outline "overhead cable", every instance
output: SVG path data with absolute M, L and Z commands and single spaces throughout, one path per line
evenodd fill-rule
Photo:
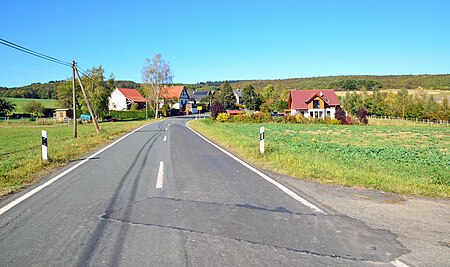
M 72 63 L 66 62 L 50 56 L 37 52 L 14 43 L 1 38 L 0 39 L 0 44 L 2 44 L 11 48 L 21 51 L 40 58 L 43 59 L 59 64 L 70 67 L 72 66 Z

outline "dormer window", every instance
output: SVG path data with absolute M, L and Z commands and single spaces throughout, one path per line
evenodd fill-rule
M 315 109 L 318 108 L 316 109 L 320 108 L 320 101 L 318 100 L 313 100 L 313 108 Z

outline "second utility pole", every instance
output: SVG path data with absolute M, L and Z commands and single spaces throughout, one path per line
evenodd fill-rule
M 96 117 L 95 117 L 87 95 L 82 84 L 77 68 L 75 67 L 74 69 L 82 91 L 84 97 L 89 111 L 96 129 L 97 133 L 100 133 L 100 131 L 98 123 Z
M 75 61 L 72 61 L 73 77 L 72 79 L 73 83 L 73 124 L 74 122 L 73 129 L 73 135 L 74 141 L 77 137 L 77 125 L 76 108 L 76 91 L 75 74 Z

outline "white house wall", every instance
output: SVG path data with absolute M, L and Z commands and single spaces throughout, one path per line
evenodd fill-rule
M 311 117 L 309 112 L 313 112 L 313 115 L 316 111 L 318 115 L 320 112 L 322 112 L 322 116 L 319 116 L 319 118 L 325 118 L 326 114 L 326 112 L 330 112 L 330 118 L 334 119 L 335 117 L 335 108 L 333 107 L 334 108 L 320 109 L 311 109 L 305 110 L 295 109 L 291 109 L 291 115 L 295 115 L 302 114 L 303 111 L 305 113 L 302 115 L 306 118 Z
M 111 94 L 111 96 L 109 99 L 109 109 L 112 110 L 127 110 L 127 100 L 125 96 L 117 89 Z

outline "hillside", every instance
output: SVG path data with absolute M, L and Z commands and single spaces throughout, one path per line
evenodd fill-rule
M 442 74 L 438 75 L 401 75 L 379 76 L 363 75 L 314 77 L 308 78 L 297 78 L 273 80 L 245 80 L 239 81 L 237 80 L 229 81 L 234 89 L 243 88 L 248 85 L 253 85 L 257 92 L 267 85 L 271 84 L 281 90 L 294 89 L 322 89 L 326 88 L 338 90 L 359 90 L 363 87 L 370 90 L 371 88 L 396 89 L 402 88 L 411 89 L 415 89 L 420 86 L 427 90 L 450 90 L 450 74 Z M 26 98 L 47 99 L 56 99 L 56 88 L 62 81 L 51 81 L 47 83 L 35 83 L 26 86 L 10 88 L 0 87 L 0 97 Z M 196 90 L 214 90 L 220 87 L 223 81 L 209 81 L 195 84 L 185 84 L 189 91 Z M 132 81 L 118 80 L 114 82 L 116 87 L 140 88 L 140 84 Z
M 298 78 L 274 80 L 258 80 L 234 81 L 230 82 L 233 88 L 242 88 L 250 84 L 254 86 L 257 90 L 261 89 L 269 84 L 282 87 L 284 89 L 322 89 L 326 88 L 340 90 L 340 87 L 336 85 L 346 81 L 361 81 L 359 80 L 372 81 L 382 84 L 382 88 L 387 89 L 397 89 L 402 88 L 411 89 L 415 89 L 420 86 L 428 90 L 450 90 L 450 74 L 444 74 L 440 75 L 402 75 L 380 76 L 373 76 L 369 75 L 359 76 L 331 76 L 307 78 Z
M 19 98 L 47 99 L 57 99 L 56 92 L 58 85 L 66 81 L 62 80 L 60 81 L 50 81 L 47 83 L 35 83 L 28 85 L 20 87 L 14 87 L 10 88 L 4 87 L 0 87 L 0 97 Z M 114 81 L 115 87 L 139 88 L 139 84 L 132 81 L 120 80 Z

